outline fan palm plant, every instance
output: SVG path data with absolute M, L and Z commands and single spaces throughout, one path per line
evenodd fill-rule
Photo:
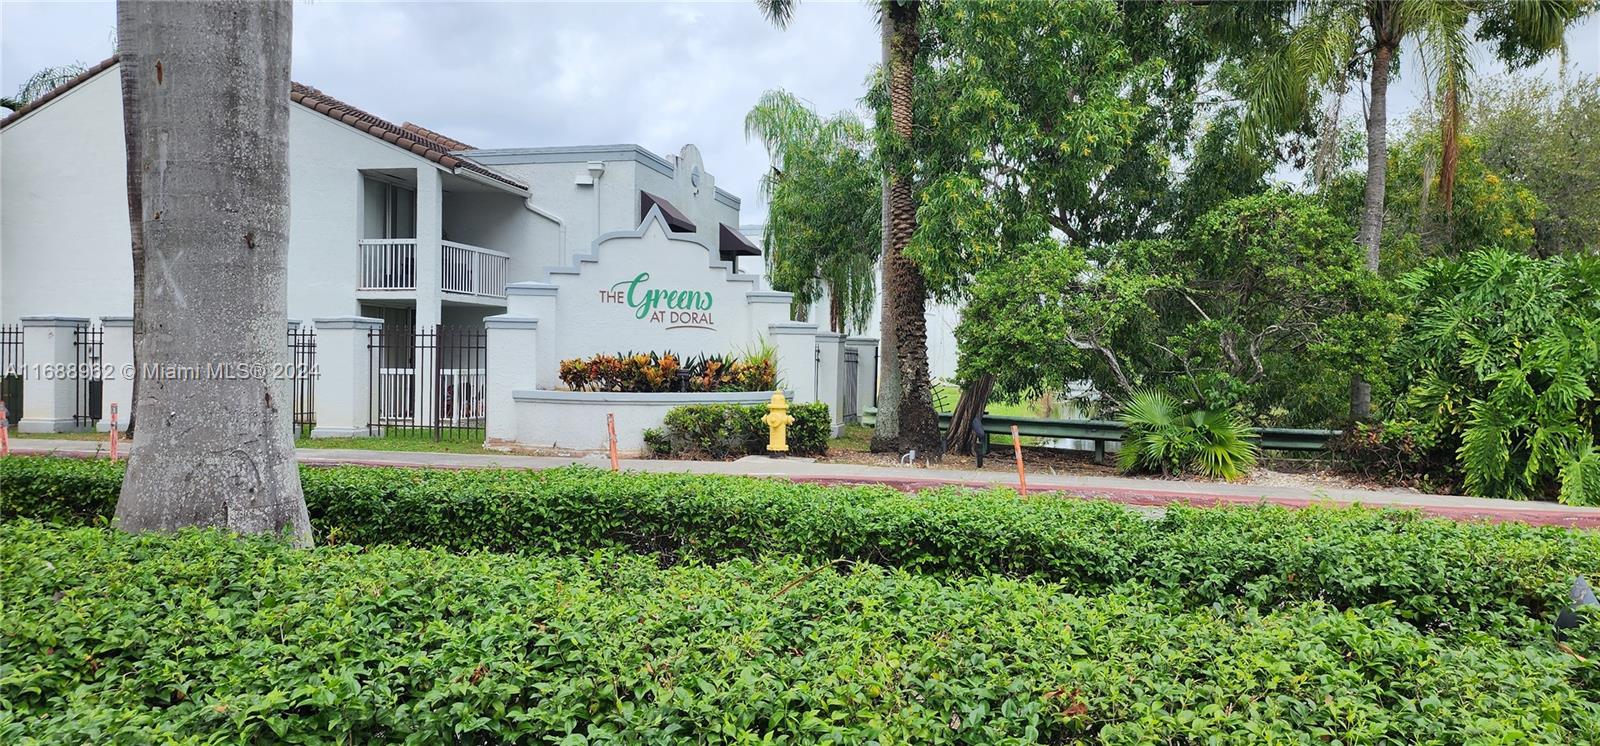
M 1119 465 L 1125 472 L 1156 471 L 1169 475 L 1191 472 L 1218 479 L 1236 479 L 1246 474 L 1255 464 L 1258 450 L 1247 427 L 1233 414 L 1225 410 L 1198 409 L 1187 413 L 1180 412 L 1180 403 L 1167 393 L 1153 389 L 1142 389 L 1134 392 L 1125 404 L 1119 420 L 1127 427 L 1118 456 Z

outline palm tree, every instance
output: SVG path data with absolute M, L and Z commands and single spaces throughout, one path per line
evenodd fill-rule
M 0 96 L 0 107 L 16 111 L 26 106 L 45 94 L 70 81 L 88 69 L 81 63 L 71 63 L 63 65 L 47 67 L 36 72 L 25 81 L 14 95 L 8 97 Z
M 197 376 L 141 377 L 138 411 L 145 413 L 116 509 L 119 526 L 128 531 L 170 531 L 186 526 L 213 526 L 241 533 L 289 533 L 298 543 L 310 543 L 309 523 L 294 456 L 286 383 L 269 373 L 288 364 L 285 342 L 288 225 L 288 100 L 292 5 L 286 0 L 267 2 L 168 3 L 157 0 L 121 0 L 118 9 L 119 46 L 130 91 L 126 129 L 136 138 L 137 174 L 142 199 L 132 222 L 154 273 L 143 293 L 142 322 L 148 332 L 141 351 L 148 367 L 197 371 Z
M 882 203 L 882 343 L 890 353 L 881 359 L 879 410 L 871 447 L 882 452 L 914 450 L 927 454 L 937 453 L 940 441 L 937 415 L 934 411 L 927 351 L 926 285 L 919 267 L 903 253 L 916 228 L 916 203 L 911 178 L 896 162 L 912 138 L 914 66 L 920 47 L 919 23 L 921 8 L 919 0 L 881 0 L 879 8 L 885 86 L 889 105 L 890 132 L 882 133 L 893 147 L 884 156 L 884 183 Z M 769 20 L 780 28 L 785 27 L 793 16 L 796 0 L 755 0 Z
M 1366 170 L 1358 243 L 1366 249 L 1368 269 L 1378 272 L 1384 214 L 1387 156 L 1387 97 L 1391 74 L 1403 41 L 1413 41 L 1443 109 L 1441 127 L 1445 139 L 1440 174 L 1442 196 L 1448 197 L 1453 182 L 1459 113 L 1465 102 L 1473 38 L 1495 43 L 1498 56 L 1515 65 L 1529 65 L 1563 44 L 1566 27 L 1593 8 L 1594 0 L 1552 0 L 1545 2 L 1502 0 L 1293 0 L 1285 4 L 1247 3 L 1221 4 L 1213 8 L 1216 29 L 1231 36 L 1256 35 L 1264 42 L 1260 53 L 1250 62 L 1245 94 L 1247 109 L 1240 132 L 1247 138 L 1265 139 L 1298 126 L 1325 94 L 1341 95 L 1351 76 L 1367 75 Z M 1358 376 L 1352 383 L 1351 416 L 1360 419 L 1370 416 L 1370 389 Z M 1278 33 L 1261 33 L 1262 14 L 1284 13 Z
M 829 330 L 840 333 L 865 328 L 875 297 L 875 277 L 881 242 L 879 169 L 874 161 L 868 127 L 850 110 L 824 119 L 792 93 L 779 89 L 766 92 L 746 116 L 746 136 L 759 138 L 767 148 L 772 167 L 760 185 L 770 204 L 764 242 L 768 275 L 775 289 L 794 293 L 796 318 L 804 320 L 810 306 L 826 295 L 829 305 Z

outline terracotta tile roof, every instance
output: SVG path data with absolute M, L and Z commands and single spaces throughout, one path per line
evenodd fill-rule
M 119 57 L 115 55 L 87 69 L 77 76 L 33 100 L 0 120 L 0 129 L 28 113 L 63 94 L 74 87 L 117 64 Z
M 414 124 L 397 125 L 325 94 L 315 88 L 291 82 L 290 100 L 294 102 L 385 141 L 406 149 L 428 160 L 452 170 L 463 169 L 522 190 L 528 190 L 527 185 L 463 157 L 452 155 L 452 151 L 471 150 L 466 144 Z M 60 96 L 85 81 L 117 64 L 119 58 L 115 54 L 0 120 L 0 129 L 35 109 Z
M 526 185 L 465 158 L 452 155 L 450 151 L 470 149 L 459 142 L 414 125 L 400 126 L 323 93 L 317 89 L 298 83 L 291 83 L 290 100 L 324 115 L 403 148 L 449 169 L 465 169 L 525 191 Z
M 406 122 L 401 125 L 402 129 L 415 133 L 423 137 L 435 140 L 446 146 L 452 151 L 459 151 L 476 150 L 477 148 L 450 137 L 411 122 Z

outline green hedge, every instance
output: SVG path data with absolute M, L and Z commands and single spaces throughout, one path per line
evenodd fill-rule
M 1566 585 L 1574 575 L 1600 576 L 1600 534 L 1510 523 L 1497 525 L 1426 519 L 1415 514 L 1354 508 L 1171 508 L 1156 522 L 1112 504 L 1042 495 L 1019 498 L 1009 491 L 934 490 L 911 495 L 879 487 L 828 487 L 749 478 L 675 474 L 619 474 L 577 467 L 542 471 L 466 471 L 342 467 L 302 469 L 302 483 L 320 544 L 403 544 L 452 550 L 567 552 L 619 547 L 656 554 L 665 564 L 686 559 L 715 562 L 777 554 L 795 555 L 811 562 L 843 557 L 937 575 L 994 574 L 1061 581 L 1082 592 L 1103 592 L 1123 582 L 1144 582 L 1185 606 L 1244 603 L 1263 610 L 1294 601 L 1319 600 L 1344 609 L 1383 603 L 1399 617 L 1431 630 L 1486 630 L 1507 637 L 1527 635 L 1530 618 L 1548 620 L 1564 601 Z M 76 522 L 84 516 L 110 516 L 122 469 L 108 461 L 16 457 L 0 460 L 0 516 Z
M 814 573 L 795 558 L 659 569 L 651 558 L 615 553 L 547 558 L 395 548 L 294 550 L 269 540 L 234 540 L 211 532 L 135 537 L 98 529 L 52 530 L 21 520 L 0 530 L 0 743 L 752 743 L 1017 744 L 1095 741 L 1106 743 L 1593 743 L 1600 739 L 1596 668 L 1548 644 L 1513 645 L 1490 637 L 1445 643 L 1372 608 L 1343 612 L 1315 602 L 1262 611 L 1224 607 L 1183 610 L 1164 606 L 1136 587 L 1092 599 L 1063 593 L 1062 588 L 992 577 L 941 580 L 863 565 Z M 1592 635 L 1571 641 L 1578 654 L 1597 654 Z
M 755 454 L 765 454 L 770 430 L 761 418 L 768 412 L 766 405 L 707 404 L 681 406 L 669 410 L 660 429 L 650 429 L 645 434 L 646 445 L 656 457 L 707 457 L 723 459 Z M 808 456 L 825 454 L 831 434 L 831 421 L 828 405 L 820 402 L 793 405 L 788 412 L 796 420 L 788 427 L 787 442 L 791 455 Z

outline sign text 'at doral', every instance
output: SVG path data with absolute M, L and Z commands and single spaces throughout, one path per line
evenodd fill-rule
M 650 277 L 649 272 L 641 272 L 633 278 L 616 283 L 608 290 L 599 290 L 601 303 L 625 305 L 633 310 L 635 318 L 665 325 L 667 329 L 686 328 L 715 329 L 711 313 L 714 298 L 710 292 L 684 289 L 647 288 Z

